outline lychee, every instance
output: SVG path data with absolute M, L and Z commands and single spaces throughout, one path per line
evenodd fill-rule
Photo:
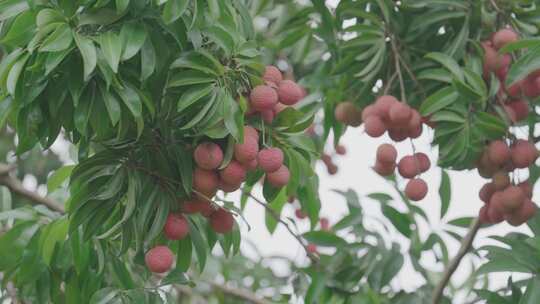
M 413 178 L 418 175 L 421 171 L 420 170 L 420 162 L 413 156 L 404 156 L 399 162 L 398 165 L 398 171 L 401 176 L 405 178 Z
M 260 168 L 267 173 L 275 172 L 282 166 L 284 159 L 284 155 L 281 149 L 277 148 L 267 148 L 260 151 L 257 156 L 257 160 Z
M 405 193 L 407 197 L 413 201 L 419 201 L 426 197 L 428 191 L 428 187 L 426 183 L 423 179 L 415 178 L 417 179 L 411 179 L 407 184 L 405 189 Z
M 515 117 L 513 121 L 515 123 L 523 120 L 527 118 L 529 113 L 529 105 L 526 101 L 522 100 L 518 100 L 505 104 L 505 108 L 511 109 L 515 115 L 514 117 Z
M 268 124 L 272 124 L 273 121 L 275 117 L 275 113 L 273 109 L 271 110 L 262 110 L 260 113 L 262 118 L 264 122 Z
M 255 159 L 256 159 L 259 149 L 257 140 L 250 136 L 244 135 L 244 143 L 236 143 L 234 146 L 234 155 L 235 159 L 241 163 L 248 163 Z
M 255 159 L 251 161 L 244 164 L 243 164 L 244 166 L 247 171 L 253 171 L 257 169 L 258 167 L 258 163 L 257 159 Z
M 389 118 L 389 113 L 392 106 L 399 103 L 399 101 L 393 96 L 387 95 L 383 95 L 376 100 L 375 105 L 379 116 L 380 116 L 385 120 Z
M 510 179 L 507 173 L 502 171 L 499 171 L 493 175 L 492 180 L 494 186 L 497 191 L 500 191 L 506 189 L 510 184 Z
M 295 216 L 299 219 L 303 219 L 307 218 L 307 214 L 305 213 L 300 209 L 296 209 L 295 212 Z
M 277 84 L 283 80 L 283 77 L 281 72 L 277 67 L 270 65 L 269 65 L 265 67 L 265 71 L 263 75 L 263 79 L 266 81 L 272 82 L 276 84 Z
M 166 220 L 164 227 L 164 233 L 166 237 L 170 240 L 179 240 L 184 238 L 188 235 L 189 231 L 189 225 L 186 219 L 183 215 L 179 214 L 169 214 Z
M 199 144 L 196 148 L 194 152 L 194 159 L 196 164 L 201 168 L 207 170 L 212 170 L 217 169 L 223 160 L 223 153 L 219 145 L 211 142 L 206 142 Z
M 532 218 L 535 214 L 537 210 L 537 205 L 536 207 L 535 203 L 530 200 L 526 200 L 519 209 L 512 213 L 506 216 L 506 221 L 507 219 L 508 223 L 514 226 L 518 226 L 526 222 Z
M 330 229 L 330 227 L 329 220 L 327 218 L 323 217 L 319 219 L 319 221 L 321 229 L 322 230 L 326 231 Z
M 501 166 L 510 160 L 510 149 L 506 143 L 502 140 L 498 140 L 491 142 L 488 147 L 488 155 L 489 159 L 493 164 L 497 166 Z
M 351 102 L 342 102 L 337 105 L 335 109 L 335 117 L 337 121 L 350 126 L 354 127 L 358 127 L 362 122 L 362 112 Z
M 396 142 L 401 142 L 408 138 L 409 135 L 407 130 L 403 128 L 392 128 L 388 130 L 388 134 L 391 139 Z
M 519 38 L 518 34 L 512 30 L 510 29 L 501 29 L 493 35 L 492 39 L 494 47 L 497 49 L 499 49 L 510 43 L 517 42 Z
M 193 200 L 185 201 L 182 205 L 182 212 L 188 214 L 201 213 L 203 216 L 208 217 L 214 210 L 211 203 L 205 200 L 200 199 L 202 200 L 195 199 L 197 200 Z
M 154 273 L 162 273 L 166 272 L 171 269 L 173 262 L 173 254 L 171 250 L 166 246 L 156 246 L 148 251 L 145 256 L 145 262 L 149 270 Z
M 392 105 L 389 112 L 389 117 L 392 127 L 402 127 L 407 126 L 407 125 L 411 119 L 412 115 L 412 111 L 410 107 L 403 103 L 399 103 L 399 102 Z
M 397 151 L 395 147 L 393 145 L 385 143 L 380 145 L 377 150 L 376 157 L 377 161 L 378 161 L 385 164 L 392 164 L 396 163 L 397 155 Z
M 365 131 L 369 136 L 374 137 L 379 137 L 383 135 L 386 131 L 386 127 L 382 119 L 376 116 L 371 116 L 366 119 L 364 123 Z
M 494 185 L 492 185 L 494 184 L 490 182 L 485 184 L 480 188 L 479 195 L 480 200 L 487 204 L 490 202 L 491 197 L 496 190 Z
M 525 181 L 518 184 L 518 187 L 520 187 L 527 198 L 531 199 L 533 195 L 533 188 L 529 181 Z
M 431 162 L 429 158 L 425 153 L 421 152 L 418 152 L 413 155 L 418 163 L 420 171 L 421 172 L 423 173 L 429 170 L 431 166 Z
M 337 174 L 337 173 L 339 169 L 340 168 L 336 165 L 332 163 L 332 164 L 327 165 L 327 171 L 329 175 L 333 175 Z
M 254 138 L 258 143 L 259 139 L 259 134 L 257 130 L 254 127 L 250 126 L 245 126 L 244 129 L 244 135 L 245 137 L 249 137 Z
M 344 155 L 346 154 L 346 150 L 345 146 L 341 145 L 337 145 L 335 148 L 336 153 L 339 155 Z
M 286 166 L 282 165 L 279 169 L 271 173 L 267 173 L 266 176 L 266 180 L 273 186 L 277 188 L 280 188 L 287 185 L 289 181 L 290 176 L 290 172 Z
M 312 253 L 316 253 L 318 252 L 317 248 L 318 247 L 314 244 L 311 243 L 306 246 L 308 247 L 306 247 L 308 252 L 314 254 Z
M 242 165 L 242 164 L 237 161 L 233 160 L 234 161 L 231 161 L 227 167 L 226 167 L 219 173 L 221 178 L 225 183 L 232 184 L 241 184 L 244 180 L 245 182 L 246 174 L 246 170 Z
M 502 210 L 506 213 L 510 213 L 520 208 L 524 202 L 526 198 L 525 194 L 523 192 L 520 187 L 514 186 L 508 186 L 503 192 L 501 197 L 502 203 Z
M 376 162 L 373 168 L 373 170 L 377 173 L 382 176 L 389 176 L 393 174 L 396 168 L 396 164 L 394 163 L 387 163 L 387 164 L 379 162 Z
M 234 219 L 232 214 L 228 211 L 224 209 L 220 208 L 213 212 L 210 216 L 210 225 L 213 230 L 217 233 L 224 234 L 232 231 L 234 224 Z
M 219 179 L 217 175 L 214 171 L 206 170 L 199 168 L 195 168 L 193 175 L 193 189 L 199 192 L 206 193 L 211 193 L 215 192 L 218 186 Z
M 258 85 L 251 91 L 250 95 L 250 99 L 251 105 L 254 109 L 259 111 L 268 110 L 272 110 L 275 105 L 278 101 L 278 94 L 274 89 L 269 86 L 263 85 Z
M 231 193 L 236 191 L 241 187 L 241 183 L 234 184 L 230 184 L 220 180 L 219 186 L 220 187 L 218 188 L 227 193 Z
M 533 164 L 536 160 L 538 156 L 538 152 L 534 144 L 524 140 L 517 140 L 513 147 L 511 149 L 511 155 L 512 161 L 516 168 L 526 168 Z
M 302 99 L 304 95 L 302 89 L 294 81 L 288 80 L 284 80 L 279 82 L 278 93 L 280 102 L 286 105 L 293 105 Z
M 488 214 L 488 210 L 489 206 L 487 205 L 485 205 L 481 207 L 479 211 L 479 217 L 480 223 L 485 224 L 489 224 L 490 222 L 489 216 Z

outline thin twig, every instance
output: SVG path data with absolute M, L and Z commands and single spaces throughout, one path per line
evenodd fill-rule
M 224 284 L 219 284 L 209 280 L 202 280 L 208 284 L 214 289 L 219 290 L 225 294 L 247 301 L 254 304 L 270 304 L 270 302 L 256 295 L 250 291 L 243 289 L 241 289 L 230 287 Z
M 443 296 L 444 290 L 446 286 L 449 282 L 451 277 L 456 270 L 464 256 L 465 256 L 472 246 L 475 237 L 481 225 L 479 218 L 477 218 L 470 224 L 469 230 L 464 238 L 462 239 L 460 248 L 457 254 L 450 262 L 447 266 L 443 274 L 443 277 L 436 287 L 433 293 L 432 300 L 431 304 L 438 304 Z
M 252 194 L 243 190 L 242 189 L 242 193 L 246 195 L 252 199 L 257 203 L 265 208 L 274 219 L 278 222 L 284 225 L 284 226 L 289 232 L 301 245 L 312 262 L 317 263 L 319 262 L 319 257 L 313 253 L 308 250 L 308 246 L 303 238 L 294 232 L 288 223 L 283 220 L 276 212 L 265 203 L 261 200 L 256 197 Z
M 14 177 L 10 175 L 10 172 L 13 171 L 14 167 L 13 165 L 0 164 L 0 185 L 6 186 L 10 191 L 23 197 L 31 201 L 31 203 L 44 205 L 53 210 L 62 213 L 66 212 L 65 211 L 62 205 L 50 198 L 41 196 L 35 192 L 29 190 L 24 187 L 21 181 Z
M 396 45 L 394 40 L 394 36 L 390 39 L 392 50 L 393 50 L 395 66 L 397 74 L 398 74 L 399 81 L 401 94 L 401 101 L 405 103 L 407 103 L 403 76 L 401 70 L 400 63 L 400 59 Z

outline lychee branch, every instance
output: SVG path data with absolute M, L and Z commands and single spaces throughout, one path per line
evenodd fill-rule
M 481 225 L 479 218 L 475 218 L 471 224 L 468 232 L 464 238 L 462 239 L 460 248 L 457 254 L 450 262 L 447 266 L 444 272 L 441 280 L 436 287 L 433 293 L 432 304 L 438 304 L 443 296 L 444 290 L 446 286 L 449 282 L 451 277 L 456 270 L 464 256 L 466 255 L 472 246 L 475 237 Z
M 301 245 L 304 249 L 309 259 L 314 263 L 319 263 L 319 257 L 310 251 L 308 247 L 307 243 L 303 238 L 293 231 L 289 224 L 282 219 L 276 212 L 265 203 L 259 199 L 249 192 L 242 189 L 242 194 L 246 195 L 252 199 L 257 203 L 265 208 L 268 213 L 278 222 L 282 224 L 288 231 Z
M 0 162 L 0 185 L 6 186 L 11 192 L 21 196 L 29 200 L 31 203 L 44 205 L 53 210 L 62 213 L 66 212 L 65 211 L 61 204 L 50 198 L 41 196 L 35 192 L 29 190 L 24 187 L 21 181 L 14 177 L 10 175 L 10 172 L 14 170 L 16 166 L 12 165 L 2 164 Z

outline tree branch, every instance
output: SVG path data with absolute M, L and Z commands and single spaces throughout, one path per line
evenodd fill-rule
M 224 284 L 219 284 L 209 280 L 202 280 L 208 284 L 214 289 L 219 290 L 225 294 L 227 294 L 237 298 L 242 299 L 251 303 L 256 304 L 270 304 L 270 302 L 264 299 L 259 297 L 250 291 L 243 289 L 232 288 L 227 286 Z
M 10 175 L 10 172 L 14 170 L 16 166 L 3 164 L 0 163 L 0 185 L 6 186 L 10 191 L 23 197 L 31 201 L 31 203 L 39 205 L 39 204 L 44 205 L 53 210 L 62 213 L 66 212 L 65 211 L 61 204 L 60 204 L 54 200 L 47 197 L 44 197 L 36 193 L 25 188 L 21 182 L 16 178 Z
M 304 249 L 308 257 L 314 263 L 319 263 L 319 257 L 313 253 L 308 250 L 308 246 L 303 238 L 295 233 L 287 222 L 286 222 L 272 209 L 265 203 L 250 193 L 245 191 L 242 188 L 242 193 L 248 196 L 260 205 L 263 206 L 276 221 L 284 225 L 289 232 L 301 245 Z
M 447 266 L 443 274 L 443 277 L 439 283 L 436 287 L 433 293 L 432 300 L 432 304 L 438 304 L 443 296 L 444 290 L 450 279 L 453 274 L 456 270 L 464 256 L 465 256 L 472 246 L 475 237 L 481 225 L 479 218 L 477 218 L 470 224 L 469 230 L 464 238 L 462 239 L 460 248 L 456 256 L 450 262 Z

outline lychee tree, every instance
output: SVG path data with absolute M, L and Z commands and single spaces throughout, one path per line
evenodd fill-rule
M 7 164 L 0 166 L 3 202 L 12 194 L 16 203 L 4 204 L 1 215 L 0 264 L 3 297 L 22 303 L 155 303 L 202 299 L 226 303 L 251 302 L 256 303 L 302 301 L 309 303 L 451 303 L 455 294 L 473 303 L 538 303 L 538 237 L 540 226 L 532 193 L 538 178 L 536 140 L 536 103 L 540 93 L 540 9 L 534 1 L 402 0 L 312 2 L 229 0 L 0 0 L 0 122 L 14 157 L 3 157 Z M 335 224 L 320 215 L 319 180 L 314 170 L 319 158 L 333 175 L 339 171 L 332 158 L 347 153 L 340 141 L 345 131 L 356 132 L 359 136 L 382 137 L 372 167 L 395 191 L 391 193 L 369 193 L 365 199 L 379 201 L 385 219 L 382 231 L 365 227 L 362 199 L 352 190 L 335 190 L 346 199 L 349 214 Z M 249 227 L 250 220 L 242 215 L 247 202 L 264 207 L 268 232 L 281 225 L 299 241 L 309 261 L 300 265 L 287 260 L 292 279 L 281 278 L 265 268 L 241 255 L 241 226 Z M 489 181 L 478 193 L 485 205 L 473 218 L 445 219 L 451 201 L 449 171 L 474 170 Z M 47 177 L 47 197 L 26 189 L 17 178 L 28 171 L 29 156 L 49 149 L 60 138 L 74 151 L 71 164 L 59 168 Z M 495 239 L 508 247 L 488 246 L 482 251 L 471 246 L 481 225 L 493 225 L 504 221 L 516 226 L 527 223 L 533 234 L 512 233 Z M 450 278 L 469 249 L 481 256 L 465 285 L 447 289 Z M 424 280 L 412 294 L 391 283 L 407 260 Z M 507 288 L 489 291 L 483 283 L 490 278 L 485 273 L 511 271 L 529 274 L 522 282 L 509 281 Z M 441 199 L 441 219 L 429 219 L 419 202 L 437 188 Z M 420 223 L 438 221 L 450 227 L 471 227 L 465 236 L 448 227 L 444 233 L 420 231 Z M 441 183 L 435 186 L 421 176 L 436 165 L 441 169 Z M 401 156 L 392 143 L 409 140 L 415 153 Z M 446 270 L 423 266 L 423 254 L 430 252 Z M 448 235 L 461 241 L 459 253 L 447 252 Z M 398 240 L 387 241 L 391 229 L 409 241 L 403 247 Z M 295 219 L 281 215 L 288 201 L 295 207 Z M 249 272 L 253 268 L 257 284 L 246 283 L 239 277 Z M 415 146 L 415 138 L 430 135 L 431 146 Z M 309 220 L 310 230 L 300 233 L 295 224 Z M 435 163 L 424 152 L 434 149 L 439 152 Z M 214 281 L 218 273 L 235 288 Z M 197 289 L 197 284 L 208 284 L 211 294 Z M 268 296 L 261 281 L 275 288 Z M 212 275 L 205 274 L 206 263 L 213 264 Z M 294 286 L 292 292 L 281 293 L 280 287 Z

